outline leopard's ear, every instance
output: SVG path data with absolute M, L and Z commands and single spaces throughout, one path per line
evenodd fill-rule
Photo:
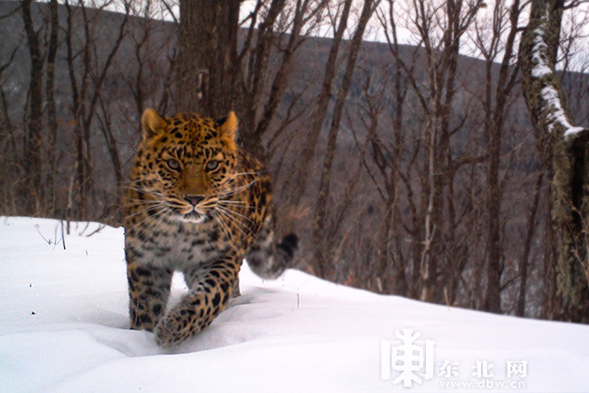
M 217 125 L 220 132 L 221 137 L 227 140 L 232 143 L 235 141 L 236 136 L 236 132 L 238 128 L 238 121 L 235 114 L 232 110 L 228 115 L 228 116 L 224 118 L 216 121 Z
M 162 117 L 153 109 L 146 109 L 142 116 L 142 124 L 144 132 L 144 139 L 148 139 L 163 132 L 166 128 L 168 126 L 168 122 Z

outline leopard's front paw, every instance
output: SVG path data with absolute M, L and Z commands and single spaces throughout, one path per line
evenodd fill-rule
M 205 293 L 189 294 L 184 300 L 173 309 L 164 318 L 160 320 L 155 329 L 156 342 L 160 346 L 166 348 L 176 346 L 192 336 L 198 333 L 209 325 L 215 317 L 224 307 L 227 298 L 226 296 L 224 301 L 218 292 L 211 300 L 205 299 Z M 208 306 L 204 306 L 205 302 Z
M 155 333 L 156 343 L 163 348 L 169 348 L 178 345 L 187 339 L 195 333 L 192 325 L 189 320 L 181 315 L 173 315 L 176 313 L 172 313 L 161 320 L 160 320 L 155 329 Z

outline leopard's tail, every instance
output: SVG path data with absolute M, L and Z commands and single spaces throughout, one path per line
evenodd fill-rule
M 257 237 L 246 256 L 246 259 L 251 270 L 263 279 L 275 279 L 284 273 L 284 271 L 292 265 L 294 254 L 298 246 L 298 237 L 294 234 L 290 234 L 286 236 L 279 242 L 275 240 L 273 231 L 264 228 Z

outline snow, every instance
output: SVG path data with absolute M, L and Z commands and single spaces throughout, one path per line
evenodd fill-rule
M 568 121 L 557 92 L 551 85 L 547 85 L 541 90 L 541 94 L 544 100 L 547 104 L 552 106 L 553 111 L 548 112 L 547 117 L 548 129 L 552 132 L 555 123 L 560 123 L 565 129 L 564 137 L 567 138 L 584 130 L 584 128 L 572 126 Z
M 532 52 L 532 57 L 536 64 L 532 70 L 532 76 L 538 78 L 548 74 L 552 74 L 553 72 L 550 67 L 548 67 L 546 58 L 546 54 L 548 47 L 544 40 L 544 31 L 539 28 L 534 31 L 535 35 L 534 42 L 534 46 Z
M 203 332 L 174 350 L 163 350 L 155 345 L 152 333 L 128 329 L 128 302 L 123 249 L 123 230 L 92 223 L 72 223 L 72 233 L 62 238 L 60 221 L 5 216 L 0 222 L 0 392 L 182 392 L 201 391 L 224 392 L 374 392 L 422 391 L 521 390 L 531 392 L 584 392 L 589 384 L 589 326 L 522 319 L 428 304 L 393 296 L 383 296 L 326 282 L 296 270 L 290 270 L 277 281 L 261 281 L 245 265 L 240 275 L 242 294 Z M 381 377 L 381 345 L 394 351 L 400 344 L 399 336 L 406 328 L 421 335 L 415 342 L 418 347 L 428 339 L 434 342 L 434 375 L 429 381 L 416 374 L 421 383 L 407 387 L 393 382 L 401 376 L 401 371 L 392 369 L 389 381 Z M 186 290 L 180 276 L 175 276 L 172 301 L 177 301 Z M 508 362 L 525 363 L 525 374 L 507 375 Z M 450 363 L 452 368 L 449 379 L 443 372 Z
M 582 127 L 576 127 L 570 124 L 562 105 L 561 100 L 555 88 L 548 84 L 540 91 L 544 102 L 543 106 L 548 108 L 547 119 L 548 132 L 553 132 L 555 124 L 559 124 L 565 129 L 564 134 L 565 139 L 574 136 L 585 129 Z M 545 33 L 543 28 L 539 27 L 534 30 L 534 46 L 532 50 L 532 58 L 535 64 L 531 71 L 532 78 L 540 78 L 555 73 L 549 65 L 547 54 L 548 47 L 544 39 Z M 549 15 L 548 10 L 544 17 L 547 22 Z

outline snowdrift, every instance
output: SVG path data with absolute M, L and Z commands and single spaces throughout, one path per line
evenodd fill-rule
M 589 392 L 589 326 L 527 320 L 426 304 L 393 296 L 381 296 L 329 283 L 292 269 L 277 281 L 261 281 L 244 266 L 240 275 L 242 293 L 205 331 L 174 350 L 168 351 L 156 347 L 152 333 L 128 330 L 128 304 L 122 230 L 91 223 L 72 223 L 70 235 L 62 234 L 61 222 L 42 219 L 2 217 L 0 223 L 0 392 L 329 392 L 470 391 Z M 178 301 L 186 289 L 180 276 L 175 276 L 172 301 Z

